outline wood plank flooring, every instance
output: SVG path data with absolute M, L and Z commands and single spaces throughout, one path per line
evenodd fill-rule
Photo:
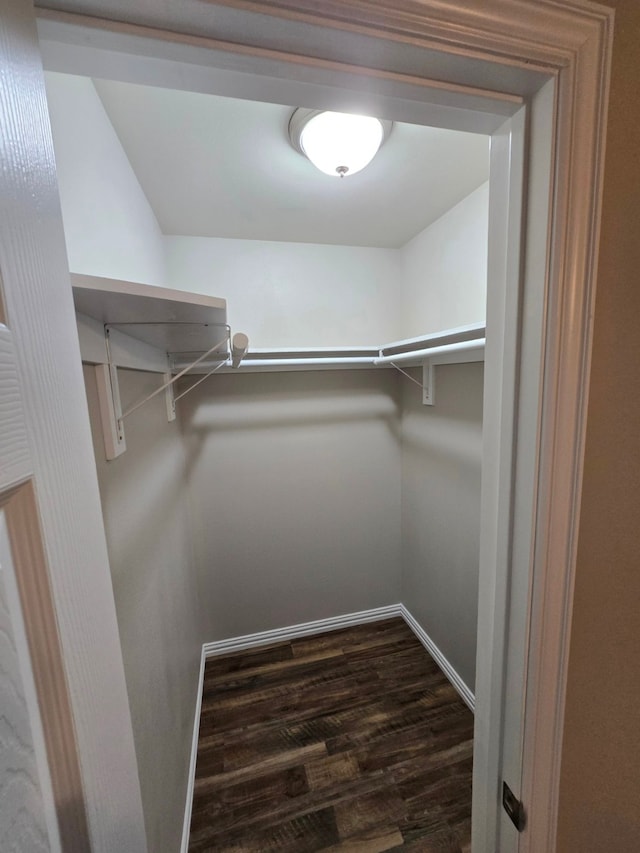
M 313 853 L 379 853 L 399 850 L 426 853 L 468 853 L 470 842 L 473 715 L 401 618 L 396 618 L 209 659 L 206 664 L 189 847 L 190 853 Z

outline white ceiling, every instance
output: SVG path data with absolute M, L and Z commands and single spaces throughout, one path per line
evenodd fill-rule
M 291 147 L 286 130 L 293 107 L 95 79 L 96 88 L 164 234 L 389 247 L 399 247 L 488 179 L 488 136 L 396 123 L 390 136 L 370 166 L 358 174 L 342 179 L 325 176 Z

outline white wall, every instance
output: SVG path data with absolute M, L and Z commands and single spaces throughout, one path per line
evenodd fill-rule
M 185 449 L 177 422 L 168 423 L 162 394 L 126 419 L 127 453 L 108 463 L 105 459 L 93 366 L 84 369 L 118 622 L 142 794 L 149 853 L 177 853 L 180 844 L 201 645 L 209 637 L 204 633 L 201 607 L 202 595 L 194 568 L 187 510 Z M 158 375 L 119 370 L 122 404 L 127 407 L 157 387 L 162 378 Z
M 403 337 L 411 337 L 468 324 L 484 322 L 486 315 L 486 295 L 489 186 L 486 182 L 405 245 L 401 251 L 402 300 L 400 323 Z
M 230 318 L 233 329 L 247 331 L 253 348 L 374 345 L 485 320 L 488 213 L 488 183 L 481 186 L 400 249 L 390 249 L 178 236 L 166 236 L 164 241 L 169 285 L 178 289 L 198 291 L 227 298 Z
M 373 248 L 227 239 L 171 236 L 165 238 L 168 279 L 170 287 L 207 293 L 227 299 L 229 320 L 234 330 L 242 330 L 250 336 L 251 348 L 378 345 L 395 337 L 399 318 L 400 260 L 397 250 Z
M 400 467 L 398 385 L 393 371 L 333 371 L 325 372 L 224 375 L 209 379 L 181 401 L 181 419 L 188 449 L 190 504 L 197 564 L 207 577 L 208 588 L 204 602 L 208 622 L 207 640 L 215 640 L 394 603 L 400 596 Z
M 483 363 L 436 366 L 436 406 L 423 407 L 419 389 L 407 381 L 403 384 L 402 437 L 402 553 L 403 573 L 402 600 L 470 689 L 474 692 L 477 625 L 483 389 Z
M 162 235 L 151 206 L 143 192 L 91 79 L 48 71 L 46 79 L 70 269 L 75 272 L 169 286 L 227 298 L 232 328 L 247 332 L 253 348 L 373 345 L 485 320 L 488 209 L 488 183 L 480 187 L 401 248 L 393 249 Z
M 72 272 L 124 279 L 159 285 L 165 284 L 164 253 L 160 228 L 100 100 L 92 81 L 88 78 L 51 72 L 45 74 L 47 97 L 51 119 L 58 179 L 69 265 Z

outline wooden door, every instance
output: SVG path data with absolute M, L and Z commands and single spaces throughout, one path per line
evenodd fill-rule
M 21 266 L 29 264 L 33 259 L 20 256 L 22 234 L 11 214 L 10 203 L 16 202 L 15 179 L 18 169 L 24 176 L 26 150 L 17 148 L 16 139 L 27 132 L 9 119 L 21 116 L 20 91 L 9 87 L 11 73 L 0 76 L 0 152 L 4 167 L 0 187 L 2 202 L 0 217 L 0 850 L 44 851 L 89 849 L 81 780 L 74 730 L 39 517 L 33 462 L 30 449 L 28 420 L 24 405 L 16 340 L 4 277 L 12 278 Z M 10 72 L 16 60 L 12 42 L 18 31 L 10 32 L 12 9 L 0 9 L 0 66 Z M 18 273 L 14 281 L 27 288 L 30 282 Z
M 144 853 L 146 846 L 139 786 L 86 403 L 56 179 L 55 166 L 33 4 L 28 0 L 0 0 L 0 851 L 115 851 Z

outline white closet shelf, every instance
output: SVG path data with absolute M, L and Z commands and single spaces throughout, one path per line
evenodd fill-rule
M 227 307 L 225 299 L 133 282 L 71 273 L 71 281 L 76 312 L 102 326 L 117 330 L 121 334 L 166 353 L 204 352 L 227 335 Z M 118 337 L 119 344 L 126 347 L 126 342 Z M 131 343 L 131 350 L 137 351 L 136 345 Z M 90 362 L 94 358 L 84 358 Z M 123 362 L 122 366 L 132 366 Z
M 82 361 L 94 364 L 105 446 L 106 459 L 114 459 L 125 451 L 124 419 L 150 399 L 164 392 L 168 420 L 175 419 L 174 383 L 190 366 L 174 375 L 172 353 L 195 351 L 192 362 L 196 365 L 215 352 L 223 353 L 225 359 L 231 356 L 231 335 L 226 316 L 226 299 L 138 283 L 71 273 L 71 280 L 77 319 Z M 118 366 L 163 374 L 163 383 L 157 390 L 123 412 L 120 401 Z
M 241 372 L 257 372 L 354 368 L 392 367 L 396 363 L 420 365 L 428 360 L 435 364 L 458 363 L 484 360 L 485 324 L 471 324 L 421 336 L 378 345 L 303 348 L 249 349 L 239 366 Z M 176 354 L 174 368 L 184 367 L 192 358 L 193 353 Z M 207 373 L 211 362 L 205 361 L 193 372 Z M 231 367 L 221 367 L 220 373 L 233 372 Z
M 379 345 L 311 348 L 247 349 L 246 335 L 236 335 L 232 342 L 225 299 L 138 283 L 71 273 L 71 279 L 76 310 L 82 360 L 95 365 L 96 376 L 107 459 L 113 459 L 125 451 L 124 419 L 158 394 L 165 393 L 167 417 L 175 419 L 175 402 L 214 372 L 348 369 L 393 367 L 422 388 L 424 405 L 434 405 L 434 367 L 438 364 L 480 361 L 484 359 L 485 324 L 473 324 Z M 118 367 L 163 373 L 163 383 L 149 395 L 123 412 L 119 400 Z M 200 375 L 199 379 L 174 398 L 174 383 L 187 373 Z M 403 367 L 417 364 L 423 367 L 422 383 L 406 372 Z

